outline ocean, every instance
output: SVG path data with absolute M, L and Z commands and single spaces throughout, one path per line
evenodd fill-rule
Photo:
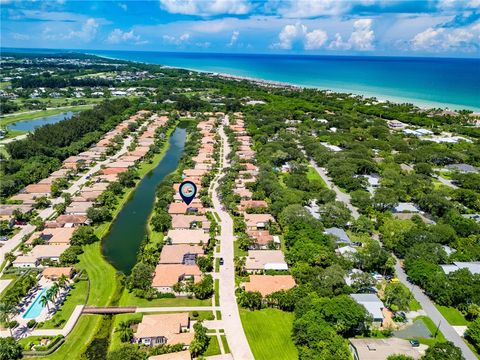
M 480 59 L 395 57 L 346 56 L 280 55 L 246 54 L 191 53 L 90 50 L 72 50 L 105 57 L 178 67 L 182 68 L 241 76 L 281 82 L 297 85 L 377 97 L 378 99 L 396 102 L 409 102 L 424 107 L 447 107 L 451 109 L 469 109 L 480 112 Z M 5 49 L 2 51 L 12 51 L 20 49 Z M 58 52 L 66 50 L 47 50 Z M 39 48 L 34 52 L 43 52 Z M 26 48 L 21 52 L 29 52 Z

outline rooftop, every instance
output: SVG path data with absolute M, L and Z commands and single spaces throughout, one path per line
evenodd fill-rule
M 290 275 L 250 275 L 250 281 L 241 284 L 245 289 L 245 291 L 257 291 L 261 293 L 264 297 L 272 293 L 283 290 L 287 290 L 292 288 L 296 285 L 294 278 Z
M 408 340 L 396 338 L 380 339 L 370 339 L 349 339 L 350 343 L 354 350 L 356 356 L 355 359 L 362 360 L 384 360 L 391 355 L 397 354 L 401 354 L 409 356 L 415 359 L 420 359 L 421 355 L 417 349 L 412 347 Z
M 265 270 L 269 269 L 278 270 L 284 270 L 288 269 L 288 265 L 286 264 L 283 252 L 280 250 L 249 250 L 248 255 L 245 266 L 246 270 Z

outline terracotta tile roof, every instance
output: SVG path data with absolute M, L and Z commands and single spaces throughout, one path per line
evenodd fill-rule
M 180 245 L 167 245 L 163 246 L 160 256 L 159 264 L 183 264 L 185 256 L 192 255 L 196 255 L 196 256 L 204 254 L 204 249 L 200 246 L 194 246 L 186 244 L 182 244 Z
M 101 170 L 101 174 L 106 175 L 117 174 L 128 171 L 128 169 L 127 168 L 113 167 L 111 168 L 106 168 Z
M 65 250 L 69 248 L 69 245 L 37 245 L 31 250 L 30 255 L 38 259 L 45 258 L 55 258 L 60 256 Z
M 201 228 L 205 230 L 210 228 L 210 223 L 206 217 L 207 216 L 201 215 L 186 215 L 180 214 L 182 215 L 172 215 L 172 228 L 175 229 L 190 229 L 191 224 L 194 222 L 200 222 L 202 223 Z
M 154 277 L 152 281 L 152 287 L 170 287 L 182 280 L 184 276 L 194 276 L 195 282 L 199 282 L 202 274 L 200 270 L 197 265 L 170 264 L 162 264 L 156 266 Z
M 268 231 L 264 230 L 247 230 L 246 232 L 248 236 L 252 237 L 255 241 L 256 244 L 264 246 L 269 244 L 268 243 L 274 240 L 274 237 Z
M 296 284 L 294 278 L 290 275 L 250 275 L 250 282 L 246 282 L 241 284 L 245 289 L 246 291 L 250 291 L 254 292 L 257 291 L 261 293 L 264 297 L 268 295 L 277 291 L 286 290 L 293 288 Z
M 177 352 L 164 354 L 160 355 L 151 356 L 147 359 L 149 360 L 191 360 L 191 355 L 189 351 L 188 350 L 184 350 L 184 351 Z
M 50 193 L 51 191 L 51 186 L 48 184 L 33 184 L 26 186 L 24 190 L 25 193 Z
M 50 278 L 54 279 L 58 278 L 63 275 L 67 276 L 69 279 L 71 276 L 73 271 L 73 267 L 48 267 L 43 270 L 42 275 L 47 278 Z
M 172 244 L 207 244 L 209 240 L 210 235 L 204 232 L 202 228 L 198 229 L 177 229 L 169 230 L 166 237 L 168 241 Z M 189 226 L 189 223 L 186 225 Z
M 285 261 L 284 255 L 281 250 L 248 250 L 248 256 L 246 259 L 246 263 L 245 268 L 248 270 L 258 270 L 275 269 L 280 270 L 287 269 L 288 267 Z
M 239 211 L 245 211 L 250 208 L 264 208 L 268 207 L 268 205 L 266 201 L 262 200 L 241 200 L 240 203 L 239 207 Z
M 244 216 L 247 227 L 257 227 L 258 224 L 265 224 L 269 222 L 270 221 L 274 222 L 274 218 L 269 214 L 245 214 Z

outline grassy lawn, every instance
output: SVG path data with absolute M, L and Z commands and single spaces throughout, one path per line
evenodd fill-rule
M 248 254 L 248 252 L 244 250 L 240 249 L 237 241 L 234 241 L 234 256 L 247 256 Z
M 219 306 L 220 305 L 219 300 L 219 279 L 215 279 L 214 286 L 214 294 L 215 306 Z
M 70 317 L 74 310 L 77 305 L 81 305 L 85 303 L 87 297 L 88 291 L 88 281 L 83 280 L 73 284 L 73 288 L 70 290 L 64 303 L 58 311 L 57 311 L 52 318 L 45 322 L 42 328 L 56 328 L 55 324 L 61 324 L 60 327 L 63 327 Z
M 217 336 L 210 336 L 209 339 L 210 339 L 208 347 L 203 355 L 203 356 L 207 357 L 208 356 L 220 355 L 221 354 L 220 347 L 219 345 Z
M 14 138 L 21 135 L 26 134 L 27 132 L 20 130 L 8 129 L 8 131 L 4 138 L 0 139 L 3 140 Z
M 97 329 L 101 322 L 101 315 L 82 315 L 71 333 L 67 336 L 63 345 L 56 351 L 46 357 L 35 357 L 30 359 L 60 360 L 71 359 L 80 359 L 82 354 L 86 349 L 88 345 L 93 339 Z
M 113 325 L 112 328 L 112 332 L 110 336 L 110 340 L 109 351 L 110 352 L 116 349 L 121 346 L 122 343 L 120 337 L 119 333 L 116 333 L 115 330 L 121 322 L 135 319 L 136 320 L 141 320 L 144 314 L 140 313 L 131 313 L 129 314 L 124 314 L 114 315 Z
M 291 333 L 294 316 L 294 314 L 274 309 L 264 309 L 257 311 L 251 311 L 240 308 L 240 314 L 244 330 L 255 359 L 260 360 L 268 360 L 272 359 L 281 360 L 291 360 L 298 359 L 298 352 L 291 338 Z
M 149 300 L 137 297 L 132 293 L 130 293 L 125 289 L 120 299 L 119 306 L 127 306 L 150 307 L 164 307 L 187 306 L 211 306 L 211 299 L 199 300 L 200 299 L 178 298 L 166 298 Z
M 469 325 L 469 323 L 464 317 L 459 310 L 455 309 L 457 308 L 443 306 L 439 305 L 435 305 L 439 312 L 443 315 L 450 325 L 457 326 L 465 326 Z
M 222 341 L 225 352 L 226 353 L 230 353 L 230 350 L 227 339 L 225 335 L 221 335 L 221 341 Z
M 409 302 L 409 307 L 411 311 L 417 311 L 421 309 L 423 309 L 422 308 L 419 302 L 412 296 L 411 300 Z
M 307 179 L 310 181 L 316 180 L 322 183 L 323 187 L 327 188 L 327 186 L 326 184 L 318 173 L 312 166 L 308 166 L 308 170 L 306 176 L 307 174 Z

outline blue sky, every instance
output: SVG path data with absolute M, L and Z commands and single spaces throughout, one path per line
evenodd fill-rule
M 256 53 L 379 55 L 480 57 L 480 0 L 307 0 L 168 0 L 142 1 L 1 0 L 1 47 L 88 49 L 115 50 Z

